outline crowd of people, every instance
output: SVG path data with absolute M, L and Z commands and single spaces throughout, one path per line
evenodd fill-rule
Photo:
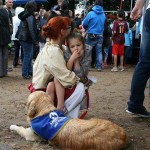
M 68 2 L 65 0 L 58 0 L 58 4 L 56 8 L 47 11 L 42 7 L 37 13 L 37 8 L 36 3 L 32 4 L 27 3 L 24 8 L 20 7 L 20 6 L 15 8 L 15 16 L 12 16 L 11 10 L 13 6 L 13 0 L 6 0 L 6 4 L 3 8 L 8 8 L 9 21 L 11 26 L 10 37 L 11 35 L 11 40 L 14 44 L 14 53 L 13 68 L 17 67 L 22 61 L 22 77 L 25 79 L 31 79 L 32 75 L 32 60 L 35 60 L 38 54 L 43 48 L 46 41 L 41 35 L 42 27 L 52 18 L 60 15 L 69 17 L 71 21 L 71 31 L 76 31 L 80 33 L 84 36 L 85 41 L 91 48 L 91 67 L 95 67 L 100 72 L 104 68 L 108 66 L 108 57 L 112 57 L 110 63 L 115 64 L 111 71 L 125 71 L 123 66 L 128 64 L 128 58 L 131 58 L 132 54 L 132 41 L 133 37 L 132 32 L 129 28 L 129 23 L 125 23 L 125 27 L 118 22 L 117 20 L 124 22 L 124 12 L 122 11 L 118 12 L 118 18 L 114 23 L 110 22 L 104 12 L 103 7 L 103 2 L 98 0 L 95 1 L 94 6 L 90 9 L 88 14 L 84 18 L 83 13 L 80 17 L 78 13 L 74 18 L 72 11 L 68 7 Z M 118 43 L 121 38 L 123 44 L 118 47 Z M 120 65 L 116 63 L 118 63 L 117 57 L 120 57 Z M 11 71 L 12 69 L 11 67 L 7 67 L 7 71 Z M 119 29 L 119 28 L 125 29 L 123 31 Z M 120 49 L 121 46 L 121 52 L 116 49 Z M 119 16 L 121 12 L 121 18 Z M 118 23 L 118 25 L 115 24 Z
M 51 96 L 53 100 L 57 101 L 56 105 L 58 109 L 64 112 L 68 111 L 70 104 L 66 103 L 66 101 L 71 95 L 75 94 L 76 98 L 75 102 L 80 103 L 85 95 L 89 95 L 85 91 L 83 87 L 88 87 L 91 82 L 87 75 L 90 67 L 96 67 L 97 71 L 101 72 L 103 68 L 108 66 L 107 65 L 108 54 L 110 50 L 113 57 L 113 66 L 111 72 L 124 71 L 124 65 L 128 63 L 128 58 L 131 54 L 133 36 L 130 27 L 130 23 L 124 20 L 124 11 L 120 9 L 117 13 L 117 19 L 113 21 L 112 26 L 111 26 L 109 21 L 103 10 L 103 0 L 95 0 L 94 5 L 89 11 L 87 15 L 81 19 L 78 14 L 74 19 L 73 12 L 69 9 L 67 0 L 58 0 L 58 4 L 57 7 L 47 12 L 43 7 L 37 13 L 37 4 L 33 1 L 28 1 L 24 8 L 20 7 L 21 6 L 15 8 L 15 16 L 12 17 L 11 10 L 13 6 L 13 0 L 6 0 L 6 4 L 3 8 L 2 0 L 0 0 L 0 36 L 0 61 L 0 77 L 4 77 L 7 76 L 7 71 L 12 70 L 8 66 L 8 45 L 12 39 L 14 43 L 14 54 L 13 67 L 17 67 L 19 63 L 19 59 L 21 55 L 22 67 L 22 77 L 25 79 L 32 79 L 32 82 L 29 86 L 30 91 L 33 92 L 37 90 L 42 90 Z M 150 27 L 147 21 L 149 17 L 149 6 L 146 12 L 143 27 L 142 46 L 141 44 L 140 59 L 135 70 L 132 82 L 130 99 L 128 103 L 128 107 L 127 112 L 131 114 L 137 114 L 144 117 L 149 117 L 150 114 L 143 105 L 144 97 L 144 91 L 149 75 L 149 55 L 148 48 L 149 34 L 146 29 Z M 136 13 L 143 8 L 145 0 L 137 0 L 135 7 L 131 13 L 131 17 L 135 19 L 139 18 Z M 76 114 L 78 115 L 72 114 L 74 117 L 78 117 L 79 113 Z M 93 55 L 95 49 L 95 62 Z M 120 64 L 118 64 L 118 56 L 120 59 Z M 79 111 L 80 107 L 78 107 L 76 111 Z M 34 66 L 33 63 L 33 59 L 35 59 Z M 73 103 L 73 97 L 70 103 Z

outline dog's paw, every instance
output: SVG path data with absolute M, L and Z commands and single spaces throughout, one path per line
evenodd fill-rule
M 16 125 L 11 125 L 10 128 L 11 131 L 15 131 L 17 127 Z

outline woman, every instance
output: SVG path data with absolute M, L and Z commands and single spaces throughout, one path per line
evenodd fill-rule
M 65 101 L 66 99 L 65 106 L 70 113 L 68 114 L 73 117 L 78 117 L 79 113 L 80 105 L 78 105 L 82 100 L 84 96 L 85 92 L 84 89 L 84 85 L 81 83 L 77 83 L 79 82 L 79 78 L 75 75 L 75 73 L 67 69 L 65 60 L 64 59 L 64 47 L 62 44 L 64 43 L 65 39 L 71 31 L 70 22 L 69 18 L 65 17 L 58 16 L 58 17 L 51 18 L 47 24 L 47 25 L 43 26 L 42 34 L 43 34 L 45 38 L 49 39 L 50 40 L 46 42 L 45 46 L 38 56 L 34 63 L 33 70 L 33 76 L 32 85 L 29 86 L 30 91 L 32 92 L 36 90 L 43 90 L 47 92 L 52 98 L 53 100 L 57 97 L 55 97 L 55 92 L 60 94 L 60 90 L 59 86 L 54 87 L 54 83 L 52 82 L 54 77 L 58 80 L 65 89 L 65 93 L 64 97 Z M 52 90 L 55 89 L 56 91 Z
M 22 75 L 24 79 L 30 79 L 32 75 L 33 68 L 32 68 L 33 50 L 34 45 L 38 46 L 37 35 L 37 30 L 35 17 L 34 13 L 36 10 L 37 6 L 35 2 L 31 1 L 25 5 L 25 11 L 21 12 L 18 16 L 18 17 L 21 21 L 20 25 L 19 26 L 19 31 L 17 37 L 18 38 L 21 45 L 23 49 L 23 56 L 22 71 Z
M 10 43 L 10 35 L 9 20 L 8 14 L 6 10 L 7 9 L 4 9 L 2 4 L 2 0 L 0 0 L 0 77 L 3 77 L 7 75 L 8 59 L 8 43 Z

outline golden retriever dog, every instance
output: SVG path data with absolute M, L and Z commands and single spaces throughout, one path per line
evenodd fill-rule
M 58 117 L 54 112 L 58 110 L 54 107 L 53 101 L 52 101 L 50 96 L 40 90 L 29 95 L 27 103 L 27 119 L 30 123 L 31 124 L 31 128 L 26 128 L 13 125 L 10 126 L 10 130 L 15 131 L 27 140 L 34 141 L 40 140 L 40 137 L 45 137 L 45 134 L 49 137 L 44 140 L 48 140 L 51 144 L 56 146 L 61 149 L 68 150 L 119 150 L 125 147 L 125 146 L 127 142 L 127 135 L 123 128 L 115 124 L 110 121 L 102 119 L 97 119 L 83 120 L 79 119 L 71 118 L 61 115 L 61 117 Z M 56 129 L 52 129 L 50 132 L 46 129 L 44 129 L 46 126 L 54 125 L 54 128 L 58 125 L 60 120 L 64 120 L 64 117 L 66 121 L 53 136 L 52 132 Z M 40 123 L 40 119 L 41 121 L 46 115 L 47 116 L 52 119 L 52 120 L 51 124 L 49 121 L 47 125 L 45 120 Z M 39 127 L 32 125 L 34 121 L 37 126 Z M 40 130 L 38 133 L 34 129 Z

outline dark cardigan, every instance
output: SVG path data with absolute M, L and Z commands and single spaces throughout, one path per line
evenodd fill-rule
M 10 43 L 11 39 L 10 38 L 10 34 L 9 21 L 8 12 L 3 8 L 1 8 L 0 11 L 0 36 L 1 34 L 0 39 L 0 44 L 1 46 L 4 45 L 8 45 L 6 44 Z

